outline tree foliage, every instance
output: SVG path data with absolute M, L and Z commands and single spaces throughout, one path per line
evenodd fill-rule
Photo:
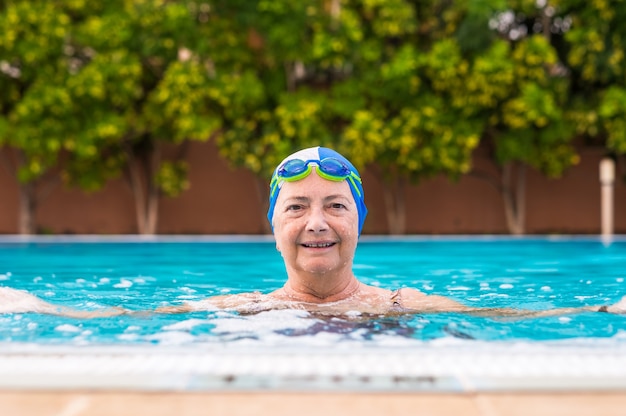
M 527 166 L 555 178 L 580 161 L 573 140 L 603 144 L 615 155 L 626 154 L 626 67 L 624 60 L 626 6 L 621 1 L 545 0 L 482 0 L 453 2 L 442 0 L 258 0 L 178 0 L 72 0 L 57 2 L 16 0 L 0 2 L 0 144 L 12 160 L 16 177 L 25 189 L 57 174 L 58 166 L 65 182 L 95 191 L 109 179 L 124 174 L 136 198 L 138 230 L 155 233 L 159 195 L 176 196 L 189 187 L 184 156 L 185 142 L 215 137 L 221 153 L 232 165 L 244 167 L 257 174 L 265 191 L 267 179 L 278 162 L 294 150 L 313 145 L 333 146 L 348 156 L 360 168 L 369 170 L 382 181 L 391 233 L 405 232 L 403 195 L 407 187 L 433 175 L 445 175 L 455 180 L 466 174 L 487 178 L 503 197 L 511 232 L 524 232 L 524 173 Z M 491 178 L 473 168 L 472 157 L 479 144 L 487 149 L 500 174 Z

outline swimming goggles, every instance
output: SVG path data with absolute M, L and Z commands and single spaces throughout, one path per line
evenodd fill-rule
M 279 185 L 282 181 L 289 182 L 293 182 L 301 180 L 311 174 L 313 165 L 317 165 L 317 174 L 324 179 L 338 182 L 344 180 L 348 180 L 359 197 L 362 197 L 355 181 L 362 182 L 360 177 L 354 172 L 342 161 L 333 157 L 329 157 L 321 160 L 311 160 L 291 159 L 278 168 L 274 174 L 270 184 L 270 196 L 272 197 L 279 187 Z

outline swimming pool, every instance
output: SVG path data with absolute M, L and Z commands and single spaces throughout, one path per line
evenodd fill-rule
M 460 314 L 426 314 L 386 317 L 321 318 L 309 316 L 306 312 L 285 310 L 245 315 L 222 311 L 196 312 L 178 315 L 128 316 L 83 320 L 34 314 L 0 314 L 0 387 L 66 387 L 77 386 L 159 389 L 268 388 L 350 388 L 450 390 L 521 388 L 626 388 L 626 317 L 600 313 L 518 320 L 474 317 Z M 203 299 L 212 295 L 253 291 L 268 292 L 282 285 L 286 277 L 281 258 L 269 237 L 241 237 L 125 239 L 115 238 L 30 238 L 6 237 L 0 240 L 0 285 L 26 290 L 52 303 L 88 310 L 120 305 L 131 310 L 152 310 L 159 306 Z M 618 238 L 609 246 L 594 238 L 516 238 L 494 237 L 403 238 L 362 237 L 355 260 L 355 273 L 362 282 L 387 288 L 414 287 L 430 294 L 445 295 L 475 306 L 539 309 L 614 303 L 626 293 L 626 239 Z

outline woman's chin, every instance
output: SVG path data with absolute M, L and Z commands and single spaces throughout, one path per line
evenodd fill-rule
M 326 275 L 330 273 L 338 271 L 339 268 L 336 263 L 331 263 L 327 261 L 313 261 L 303 264 L 302 270 L 307 273 L 312 274 L 322 275 Z

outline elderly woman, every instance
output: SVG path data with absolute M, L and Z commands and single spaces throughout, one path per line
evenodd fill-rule
M 274 172 L 270 185 L 270 202 L 268 217 L 273 229 L 277 249 L 283 257 L 288 277 L 283 287 L 268 294 L 250 293 L 212 297 L 202 301 L 159 308 L 156 313 L 179 313 L 199 310 L 222 309 L 251 313 L 272 309 L 304 309 L 314 313 L 338 315 L 458 312 L 489 316 L 513 316 L 522 317 L 558 315 L 585 312 L 601 312 L 626 313 L 626 297 L 613 306 L 591 306 L 540 311 L 478 308 L 467 306 L 446 297 L 429 295 L 412 288 L 401 288 L 393 291 L 363 284 L 355 276 L 352 268 L 358 239 L 367 213 L 361 179 L 357 170 L 346 158 L 331 149 L 316 147 L 298 151 L 281 162 Z M 7 288 L 0 288 L 0 312 L 25 312 L 29 311 L 83 317 L 131 313 L 124 310 L 86 312 L 56 307 L 26 293 Z
M 268 294 L 250 293 L 213 297 L 205 301 L 174 307 L 160 308 L 160 312 L 182 312 L 213 307 L 249 312 L 281 308 L 305 309 L 315 313 L 336 314 L 364 313 L 374 314 L 460 312 L 491 316 L 544 316 L 588 312 L 626 313 L 626 297 L 617 304 L 610 306 L 592 306 L 541 311 L 477 308 L 467 306 L 446 297 L 429 295 L 412 288 L 389 290 L 367 285 L 357 280 L 352 269 L 357 243 L 367 213 L 361 179 L 357 170 L 345 157 L 328 148 L 315 147 L 298 151 L 281 162 L 274 172 L 270 185 L 270 202 L 268 218 L 273 228 L 277 249 L 283 257 L 288 277 L 283 287 Z

